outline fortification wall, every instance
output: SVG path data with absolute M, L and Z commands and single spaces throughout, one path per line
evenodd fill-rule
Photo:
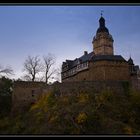
M 132 78 L 131 81 L 131 85 L 133 89 L 140 90 L 140 79 L 136 78 Z
M 125 84 L 130 84 L 126 81 L 121 82 L 123 81 L 82 81 L 80 82 L 68 82 L 60 83 L 53 85 L 50 86 L 44 89 L 45 91 L 46 89 L 46 93 L 49 92 L 53 92 L 57 95 L 63 96 L 68 95 L 74 94 L 87 93 L 87 92 L 92 94 L 99 93 L 103 90 L 111 90 L 117 93 L 123 93 Z
M 129 67 L 127 63 L 126 62 L 112 61 L 108 61 L 102 60 L 104 61 L 90 62 L 89 65 L 89 69 L 84 71 L 82 71 L 75 75 L 67 78 L 62 80 L 64 81 L 63 82 L 80 81 L 102 81 L 106 80 L 115 81 L 129 81 L 130 79 Z
M 32 104 L 34 104 L 39 98 L 43 92 L 43 88 L 45 85 L 45 83 L 41 82 L 28 82 L 22 81 L 18 81 L 14 83 L 13 91 L 12 96 L 12 112 L 26 108 Z
M 110 90 L 117 94 L 124 94 L 122 93 L 129 91 L 127 90 L 130 83 L 131 85 L 132 83 L 132 82 L 124 81 L 80 81 L 78 82 L 72 82 L 56 83 L 52 85 L 48 86 L 44 84 L 36 83 L 37 84 L 31 83 L 23 83 L 23 85 L 20 83 L 15 83 L 15 84 L 12 96 L 12 101 L 13 105 L 12 110 L 15 111 L 22 111 L 28 107 L 32 104 L 36 102 L 43 94 L 46 94 L 50 92 L 54 93 L 57 96 L 71 96 L 69 95 L 84 93 L 97 94 L 101 93 L 102 90 Z M 133 86 L 134 88 L 138 86 L 140 90 L 140 80 L 139 83 L 133 81 Z

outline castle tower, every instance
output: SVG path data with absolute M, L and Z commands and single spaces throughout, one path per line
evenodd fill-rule
M 98 28 L 95 36 L 94 37 L 92 42 L 93 46 L 93 51 L 95 55 L 114 55 L 113 46 L 113 41 L 114 41 L 112 37 L 109 33 L 109 31 L 106 27 L 105 24 L 105 20 L 102 16 L 102 15 L 101 13 L 101 18 L 99 20 L 99 28 Z
M 136 74 L 136 73 L 133 60 L 131 57 L 131 55 L 128 61 L 130 73 L 132 75 Z

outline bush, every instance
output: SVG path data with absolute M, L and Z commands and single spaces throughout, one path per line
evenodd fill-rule
M 3 116 L 10 113 L 11 109 L 12 101 L 12 96 L 11 96 L 12 94 L 12 90 L 13 84 L 12 80 L 4 77 L 3 76 L 0 80 L 0 116 Z
M 87 121 L 87 117 L 86 113 L 82 112 L 80 113 L 79 114 L 76 119 L 78 124 L 82 124 L 86 122 Z
M 95 94 L 93 91 L 93 94 L 86 92 L 79 92 L 79 94 L 74 94 L 62 96 L 55 96 L 55 94 L 51 92 L 47 94 L 42 96 L 36 104 L 32 105 L 30 109 L 27 113 L 23 114 L 17 114 L 17 116 L 11 119 L 10 117 L 0 118 L 0 133 L 3 134 L 9 133 L 10 134 L 131 134 L 140 134 L 140 118 L 139 120 L 140 112 L 140 95 L 138 91 L 130 91 L 130 96 L 126 96 L 125 94 L 117 94 L 109 90 L 104 90 L 99 93 Z

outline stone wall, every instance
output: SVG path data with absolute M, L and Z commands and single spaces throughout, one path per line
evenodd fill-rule
M 136 90 L 140 90 L 140 79 L 138 78 L 132 78 L 131 80 L 131 84 L 132 88 Z
M 50 86 L 46 88 L 46 93 L 48 92 L 52 92 L 59 96 L 65 96 L 73 94 L 88 93 L 94 94 L 99 93 L 103 90 L 111 90 L 117 94 L 119 93 L 123 93 L 124 91 L 124 85 L 129 83 L 126 81 L 121 82 L 123 81 L 81 81 L 79 82 L 68 82 L 55 84 Z
M 28 82 L 22 81 L 18 81 L 14 83 L 13 91 L 12 96 L 12 111 L 18 110 L 19 107 L 21 111 L 21 107 L 23 109 L 31 105 L 32 104 L 34 104 L 39 98 L 43 92 L 43 88 L 45 85 L 45 83 L 39 82 Z
M 116 92 L 122 92 L 123 90 L 122 84 L 121 82 L 107 81 L 86 81 L 72 82 L 58 83 L 48 86 L 46 84 L 39 82 L 25 82 L 21 81 L 23 82 L 15 82 L 14 85 L 12 96 L 12 112 L 21 111 L 22 111 L 27 108 L 31 105 L 35 103 L 43 94 L 46 94 L 50 92 L 55 93 L 56 96 L 62 96 L 74 94 L 79 94 L 82 92 L 87 92 L 92 94 L 97 93 L 104 89 L 110 89 L 115 91 Z
M 107 61 L 103 60 L 105 61 L 101 61 L 91 62 L 89 64 L 89 69 L 84 71 L 82 71 L 77 74 L 66 79 L 63 79 L 63 82 L 76 81 L 102 81 L 106 80 L 117 81 L 128 81 L 130 80 L 129 67 L 127 63 L 126 62 L 112 61 Z
M 106 90 L 110 90 L 117 94 L 123 94 L 123 93 L 128 91 L 128 86 L 132 84 L 132 82 L 124 81 L 86 81 L 72 82 L 68 81 L 70 82 L 58 83 L 56 83 L 52 85 L 48 86 L 43 83 L 39 83 L 21 82 L 17 83 L 17 81 L 14 85 L 14 88 L 12 96 L 12 101 L 13 105 L 12 108 L 12 112 L 22 111 L 28 107 L 32 104 L 33 104 L 44 94 L 46 94 L 50 92 L 55 94 L 57 96 L 70 96 L 70 95 L 83 93 L 98 94 L 102 92 L 100 91 Z M 140 79 L 138 83 L 136 82 L 138 81 L 133 81 L 133 88 L 139 87 L 140 90 Z

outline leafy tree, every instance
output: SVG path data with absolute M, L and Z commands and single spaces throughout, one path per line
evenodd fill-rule
M 12 80 L 8 78 L 2 77 L 0 80 L 0 114 L 2 115 L 6 113 L 9 113 L 11 108 L 12 96 L 12 92 L 13 84 Z

